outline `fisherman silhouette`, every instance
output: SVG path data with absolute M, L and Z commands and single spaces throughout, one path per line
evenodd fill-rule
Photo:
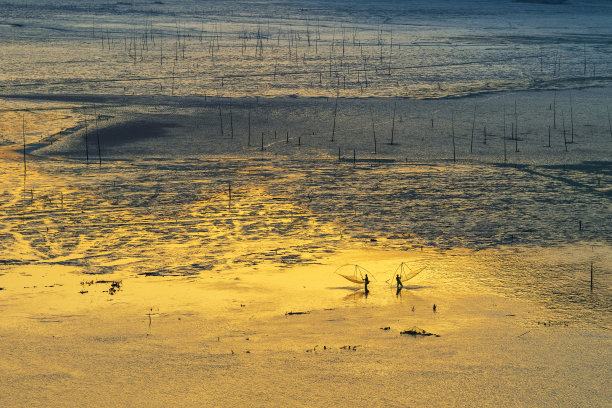
M 400 274 L 396 275 L 397 288 L 399 291 L 402 287 L 403 289 L 403 284 L 399 275 Z
M 368 286 L 370 282 L 367 274 L 366 273 L 364 280 L 365 290 L 366 296 L 369 292 Z

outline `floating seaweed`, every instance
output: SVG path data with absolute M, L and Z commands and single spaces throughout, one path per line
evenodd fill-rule
M 431 336 L 440 337 L 440 335 L 428 332 L 415 326 L 414 327 L 408 330 L 402 331 L 399 333 L 402 335 L 411 335 L 416 337 L 417 336 Z

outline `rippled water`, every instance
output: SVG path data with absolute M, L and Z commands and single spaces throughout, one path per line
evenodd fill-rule
M 213 276 L 239 266 L 314 264 L 355 242 L 412 252 L 424 246 L 451 252 L 456 248 L 473 250 L 464 270 L 448 269 L 506 293 L 545 300 L 549 307 L 561 310 L 580 308 L 567 313 L 603 323 L 610 311 L 609 257 L 611 240 L 612 129 L 609 122 L 612 32 L 609 26 L 612 4 L 602 1 L 551 5 L 510 2 L 290 2 L 263 4 L 248 2 L 95 2 L 45 1 L 34 4 L 0 4 L 0 94 L 10 101 L 3 101 L 1 144 L 27 142 L 31 161 L 25 179 L 19 160 L 2 163 L 1 265 L 54 264 L 78 266 L 83 274 Z M 598 276 L 594 294 L 586 291 L 585 270 L 593 262 Z M 438 265 L 458 259 L 440 257 Z
M 0 64 L 0 89 L 5 93 L 141 94 L 243 96 L 277 96 L 290 95 L 313 96 L 398 96 L 423 98 L 467 95 L 505 90 L 552 89 L 610 84 L 612 35 L 609 24 L 612 7 L 607 1 L 579 1 L 558 5 L 511 2 L 470 1 L 400 2 L 281 2 L 267 3 L 212 1 L 115 2 L 102 0 L 86 3 L 61 0 L 21 4 L 7 3 L 0 5 L 0 49 L 4 57 Z

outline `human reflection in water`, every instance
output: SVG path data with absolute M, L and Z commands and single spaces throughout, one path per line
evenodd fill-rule
M 364 280 L 365 293 L 366 299 L 369 293 L 368 284 L 369 286 L 370 281 L 367 274 L 366 273 Z
M 396 297 L 400 297 L 401 296 L 402 288 L 403 288 L 402 286 L 398 286 L 396 292 Z

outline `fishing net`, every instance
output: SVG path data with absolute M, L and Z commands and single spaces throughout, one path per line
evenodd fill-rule
M 395 270 L 392 275 L 386 282 L 390 284 L 396 284 L 396 276 L 400 275 L 399 276 L 402 282 L 405 282 L 413 278 L 426 269 L 426 266 L 411 266 L 405 262 L 401 262 Z
M 365 276 L 368 275 L 368 280 L 376 280 L 372 274 L 366 269 L 356 264 L 347 264 L 343 265 L 336 269 L 335 273 L 340 276 L 354 283 L 359 284 L 365 284 Z

